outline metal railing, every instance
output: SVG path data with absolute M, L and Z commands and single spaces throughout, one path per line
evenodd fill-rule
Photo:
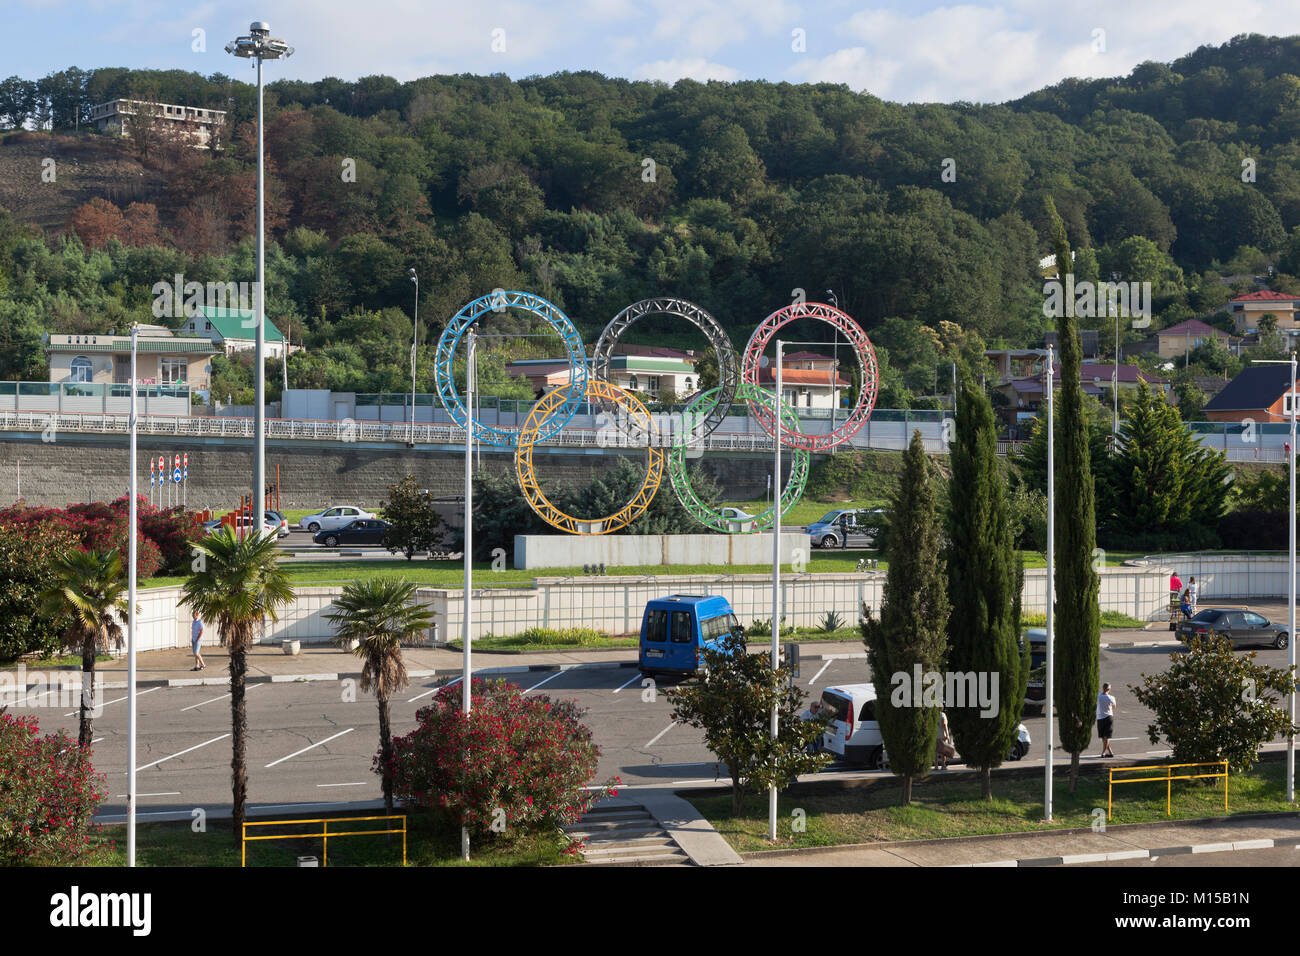
M 1115 768 L 1109 769 L 1107 819 L 1111 819 L 1113 786 L 1117 784 L 1163 781 L 1167 783 L 1167 815 L 1172 815 L 1171 805 L 1172 781 L 1206 778 L 1222 778 L 1224 782 L 1224 810 L 1228 811 L 1228 782 L 1229 762 L 1225 760 L 1196 763 L 1139 766 Z M 1171 772 L 1177 768 L 1221 767 L 1223 771 L 1212 773 L 1199 773 L 1175 775 Z M 1163 775 L 1118 779 L 1114 775 L 1136 771 L 1163 771 Z
M 328 866 L 328 839 L 346 836 L 389 834 L 401 833 L 402 837 L 402 865 L 406 867 L 407 855 L 407 840 L 406 817 L 402 815 L 381 816 L 246 822 L 242 824 L 241 837 L 241 868 L 246 866 L 247 842 L 273 840 L 323 838 L 323 855 L 322 866 Z M 248 827 L 277 826 L 299 826 L 309 824 L 322 824 L 320 832 L 248 836 Z M 374 820 L 401 820 L 401 826 L 397 828 L 329 832 L 328 827 L 330 823 L 357 823 Z

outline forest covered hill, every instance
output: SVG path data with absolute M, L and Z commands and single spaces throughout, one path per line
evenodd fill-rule
M 497 287 L 534 290 L 567 311 L 589 344 L 622 306 L 652 295 L 680 295 L 709 308 L 742 345 L 753 326 L 802 288 L 815 301 L 830 291 L 870 334 L 884 360 L 881 405 L 923 404 L 941 364 L 992 345 L 1037 346 L 1046 328 L 1039 259 L 1048 252 L 1044 200 L 1052 196 L 1078 251 L 1077 274 L 1153 282 L 1157 329 L 1193 316 L 1218 317 L 1227 300 L 1273 266 L 1275 289 L 1300 290 L 1300 37 L 1244 36 L 1166 64 L 1143 63 L 1124 78 L 1067 81 L 1003 105 L 899 105 L 830 84 L 634 82 L 583 72 L 515 80 L 499 75 L 272 82 L 267 86 L 268 218 L 268 316 L 310 347 L 290 361 L 291 385 L 365 391 L 409 388 L 412 289 L 406 269 L 419 270 L 424 374 L 441 324 L 464 303 Z M 0 84 L 0 174 L 0 293 L 0 378 L 45 378 L 38 337 L 45 331 L 101 331 L 152 318 L 150 288 L 178 273 L 199 282 L 253 278 L 254 87 L 225 76 L 118 69 L 67 70 L 39 79 L 11 77 Z M 224 150 L 208 153 L 143 138 L 116 140 L 83 132 L 91 106 L 120 96 L 231 110 Z M 670 324 L 637 326 L 642 340 L 703 345 Z M 220 392 L 244 389 L 248 370 L 221 362 Z M 519 340 L 488 362 L 547 351 L 540 340 Z M 54 156 L 61 172 L 56 188 L 42 189 L 40 158 Z M 812 323 L 798 336 L 820 339 L 826 330 Z

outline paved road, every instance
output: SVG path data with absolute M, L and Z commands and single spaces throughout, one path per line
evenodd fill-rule
M 371 799 L 380 796 L 377 778 L 369 771 L 379 734 L 374 698 L 343 681 L 251 684 L 248 692 L 250 799 L 256 804 Z M 658 785 L 713 781 L 716 767 L 697 730 L 673 723 L 664 686 L 646 687 L 631 667 L 584 667 L 571 670 L 517 675 L 512 678 L 528 692 L 575 700 L 588 710 L 587 720 L 602 751 L 596 781 L 617 775 L 625 785 Z M 229 803 L 229 701 L 225 686 L 146 688 L 139 697 L 139 787 L 143 812 Z M 1159 758 L 1169 752 L 1148 742 L 1144 732 L 1150 715 L 1136 704 L 1126 685 L 1137 682 L 1142 671 L 1156 672 L 1168 666 L 1170 648 L 1108 648 L 1101 652 L 1101 677 L 1113 683 L 1119 702 L 1115 751 L 1119 756 Z M 95 722 L 96 767 L 112 781 L 104 813 L 124 810 L 126 759 L 124 691 L 108 690 L 104 715 Z M 805 662 L 800 686 L 819 695 L 829 685 L 870 680 L 865 659 Z M 403 734 L 414 728 L 418 709 L 427 704 L 437 682 L 424 678 L 392 701 L 394 733 Z M 72 706 L 52 707 L 31 700 L 10 709 L 35 713 L 45 730 L 60 726 L 75 734 L 78 719 Z M 1024 717 L 1034 743 L 1024 763 L 1041 765 L 1045 717 Z M 1274 666 L 1285 665 L 1286 651 L 1262 650 L 1258 659 Z M 828 772 L 870 775 L 855 768 L 832 766 Z M 1084 761 L 1098 761 L 1096 742 Z M 859 653 L 859 645 L 847 644 L 844 653 Z

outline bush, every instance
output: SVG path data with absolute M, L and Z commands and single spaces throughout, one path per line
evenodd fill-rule
M 0 660 L 10 661 L 30 652 L 46 656 L 61 648 L 61 637 L 70 622 L 66 619 L 52 619 L 42 614 L 40 596 L 55 583 L 54 562 L 58 555 L 77 547 L 77 538 L 67 529 L 47 524 L 28 526 L 6 522 L 0 515 Z
M 393 741 L 392 775 L 395 796 L 416 807 L 448 809 L 461 825 L 482 836 L 495 833 L 509 838 L 577 821 L 603 794 L 600 789 L 584 789 L 596 771 L 600 754 L 589 729 L 579 721 L 585 711 L 571 701 L 556 701 L 544 695 L 525 696 L 520 688 L 503 680 L 473 680 L 471 714 L 462 712 L 462 683 L 441 689 L 430 705 L 417 712 L 418 729 Z M 383 770 L 377 755 L 374 770 Z
M 1228 513 L 1219 521 L 1218 532 L 1222 547 L 1237 550 L 1285 550 L 1289 545 L 1286 511 L 1239 510 Z
M 513 642 L 524 644 L 549 645 L 598 646 L 607 639 L 607 635 L 593 629 L 580 627 L 562 628 L 533 627 L 509 638 Z
M 88 751 L 84 751 L 62 731 L 39 737 L 36 718 L 12 716 L 0 711 L 0 865 L 68 865 L 92 852 L 90 836 L 99 830 L 90 820 L 105 796 L 103 777 L 94 776 Z
M 1235 653 L 1229 640 L 1216 636 L 1207 640 L 1193 638 L 1188 654 L 1171 653 L 1172 667 L 1159 675 L 1145 675 L 1142 686 L 1129 685 L 1137 701 L 1154 713 L 1155 721 L 1148 726 L 1148 738 L 1155 745 L 1163 734 L 1173 752 L 1173 762 L 1206 762 L 1226 759 L 1234 772 L 1245 772 L 1257 761 L 1261 745 L 1287 732 L 1291 722 L 1279 696 L 1291 693 L 1294 682 L 1285 669 L 1256 665 L 1254 652 L 1243 655 Z
M 402 481 L 389 486 L 389 498 L 381 506 L 381 513 L 389 525 L 383 544 L 390 553 L 403 553 L 409 561 L 418 552 L 432 552 L 445 536 L 446 526 L 438 512 L 434 497 L 428 489 L 421 489 L 414 475 L 408 474 Z

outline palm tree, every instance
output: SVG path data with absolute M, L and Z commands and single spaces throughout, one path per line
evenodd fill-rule
M 215 624 L 228 645 L 232 720 L 232 816 L 236 838 L 242 832 L 247 797 L 245 680 L 248 648 L 265 618 L 277 620 L 279 609 L 293 601 L 294 593 L 287 573 L 278 562 L 275 537 L 251 534 L 236 535 L 234 527 L 226 526 L 196 544 L 199 565 L 183 586 L 183 603 L 198 611 L 204 620 Z
M 97 654 L 122 647 L 124 631 L 119 622 L 129 615 L 129 603 L 124 594 L 127 588 L 121 557 L 117 549 L 91 551 L 72 550 L 60 557 L 55 564 L 56 583 L 42 595 L 45 609 L 50 615 L 72 619 L 62 637 L 65 650 L 82 655 L 82 683 L 79 742 L 81 748 L 89 748 L 93 739 L 94 677 Z
M 392 746 L 388 697 L 408 686 L 408 674 L 401 655 L 401 644 L 422 643 L 424 633 L 432 622 L 433 612 L 415 601 L 416 586 L 402 579 L 369 578 L 347 584 L 341 596 L 333 601 L 337 610 L 324 615 L 336 628 L 335 643 L 343 647 L 357 641 L 355 652 L 363 661 L 360 683 L 362 691 L 373 691 L 378 702 L 383 789 L 386 811 L 390 815 L 393 809 L 391 768 Z

